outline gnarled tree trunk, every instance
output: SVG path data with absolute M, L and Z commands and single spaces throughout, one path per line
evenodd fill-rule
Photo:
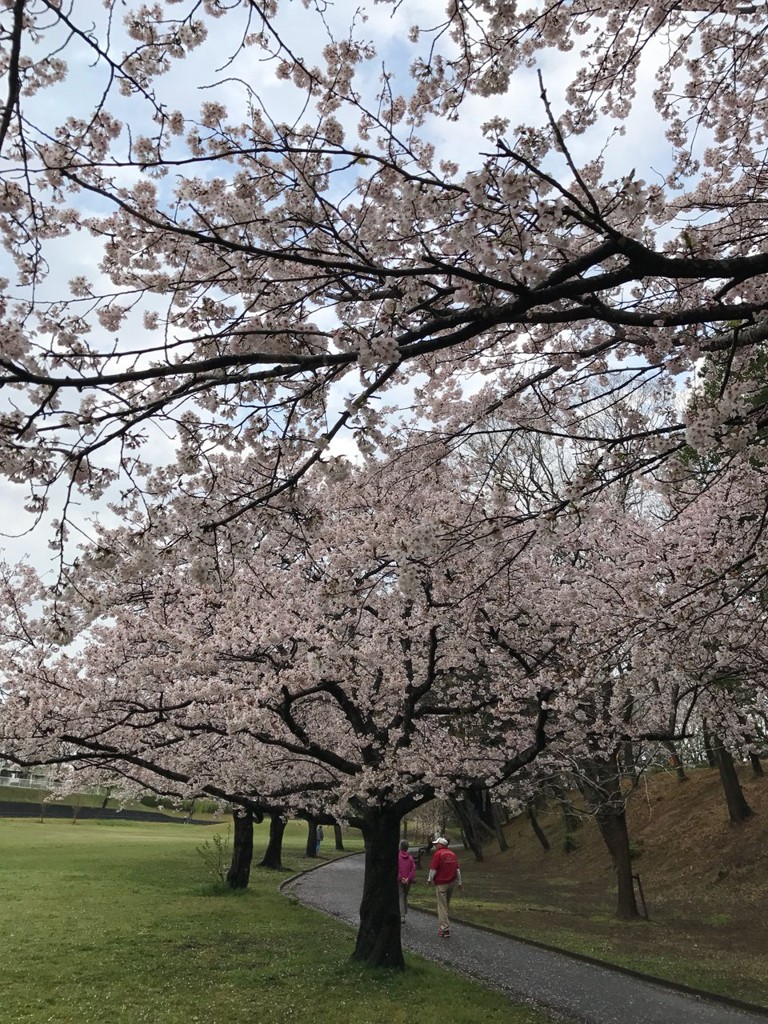
M 679 782 L 689 781 L 684 769 L 682 761 L 673 741 L 664 741 L 663 745 L 669 754 L 669 765 L 674 769 L 677 778 Z
M 503 829 L 500 809 L 496 803 L 492 803 L 492 810 L 494 825 L 494 829 L 501 853 L 507 851 L 509 848 Z
M 360 923 L 353 958 L 373 966 L 394 968 L 403 970 L 405 966 L 401 944 L 400 920 L 397 885 L 397 867 L 399 842 L 400 814 L 390 809 L 368 811 L 359 822 L 365 845 L 365 873 L 363 894 L 360 909 Z
M 308 832 L 305 852 L 305 856 L 309 858 L 316 858 L 317 854 L 317 822 L 312 819 L 308 819 Z
M 534 833 L 544 850 L 548 852 L 550 849 L 550 843 L 539 822 L 535 810 L 534 802 L 530 801 L 527 805 L 526 812 Z
M 617 884 L 617 897 L 616 916 L 622 919 L 630 920 L 640 917 L 635 895 L 628 833 L 624 809 L 609 805 L 598 810 L 596 814 L 597 823 L 602 837 L 612 857 L 616 872 Z
M 482 862 L 484 858 L 481 839 L 479 835 L 478 825 L 482 823 L 474 811 L 472 804 L 465 800 L 453 799 L 452 804 L 454 812 L 459 822 L 464 840 L 478 862 Z
M 579 780 L 579 787 L 594 812 L 599 830 L 612 859 L 617 879 L 617 893 L 616 916 L 628 920 L 640 917 L 635 896 L 630 850 L 623 795 L 621 789 L 617 757 L 616 753 L 606 758 L 597 758 L 585 764 Z

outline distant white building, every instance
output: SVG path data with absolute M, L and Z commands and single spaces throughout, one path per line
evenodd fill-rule
M 9 763 L 0 761 L 0 786 L 8 786 L 35 789 L 48 788 L 48 769 L 41 765 L 30 769 L 23 769 Z

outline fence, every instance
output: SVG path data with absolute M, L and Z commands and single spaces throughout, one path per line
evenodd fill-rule
M 34 790 L 49 789 L 46 777 L 27 778 L 12 776 L 0 776 L 0 786 L 34 789 Z

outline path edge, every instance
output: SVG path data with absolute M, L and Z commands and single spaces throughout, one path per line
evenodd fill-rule
M 582 953 L 574 952 L 487 926 L 471 922 L 451 912 L 451 920 L 457 924 L 501 938 L 510 940 L 597 967 L 602 968 L 662 987 L 698 998 L 705 1002 L 715 1003 L 762 1016 L 768 1021 L 768 1008 L 732 997 L 695 988 L 686 984 L 644 973 L 628 967 L 611 963 Z M 310 873 L 351 857 L 365 855 L 359 852 L 349 852 L 339 857 L 312 866 L 296 873 L 283 881 L 278 887 L 280 892 L 291 883 Z M 414 911 L 436 918 L 436 911 L 413 906 Z M 310 908 L 331 916 L 335 916 L 314 906 Z

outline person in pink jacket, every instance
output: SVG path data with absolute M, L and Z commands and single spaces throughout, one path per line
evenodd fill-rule
M 408 909 L 408 896 L 411 884 L 415 881 L 416 873 L 415 861 L 409 851 L 409 844 L 407 840 L 401 840 L 398 858 L 398 884 L 401 922 L 405 922 Z

